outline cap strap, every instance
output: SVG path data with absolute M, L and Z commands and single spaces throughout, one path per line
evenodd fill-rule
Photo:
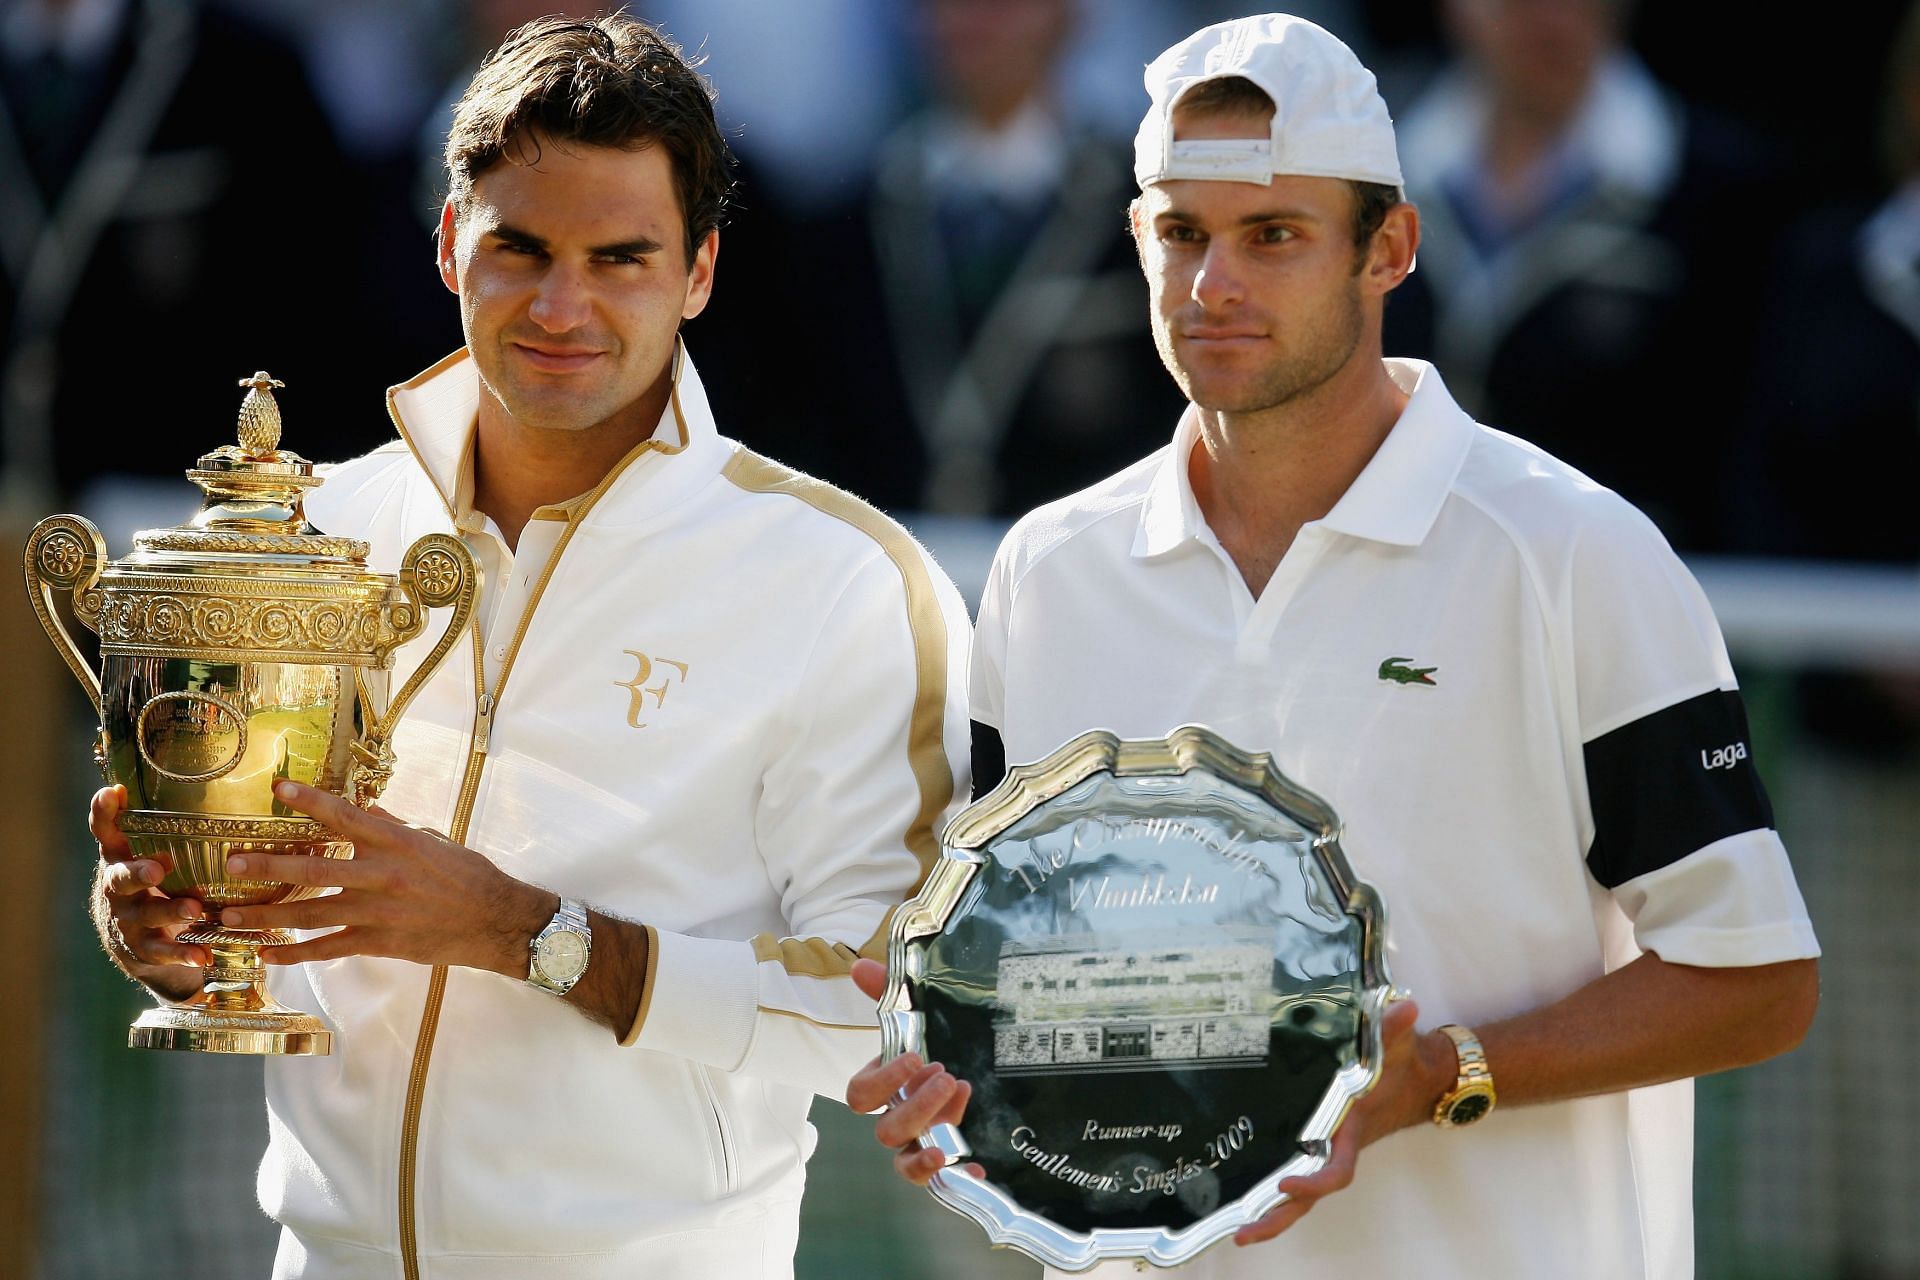
M 1173 142 L 1169 147 L 1160 179 L 1188 179 L 1248 182 L 1264 186 L 1270 182 L 1274 174 L 1273 147 L 1270 139 L 1199 139 Z

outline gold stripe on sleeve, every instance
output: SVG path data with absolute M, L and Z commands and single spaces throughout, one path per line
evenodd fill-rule
M 799 1012 L 760 1005 L 757 1011 L 763 1014 L 785 1017 L 798 1020 L 823 1029 L 841 1031 L 870 1032 L 876 1029 L 878 1022 L 859 1024 L 827 1022 Z
M 780 962 L 790 974 L 818 977 L 837 977 L 846 975 L 859 953 L 848 945 L 819 938 L 776 938 L 769 934 L 762 934 L 752 940 L 757 963 Z
M 921 551 L 906 530 L 865 502 L 836 487 L 741 448 L 722 473 L 744 491 L 790 495 L 864 533 L 881 547 L 902 577 L 916 666 L 916 693 L 909 726 L 908 758 L 920 792 L 920 806 L 904 835 L 904 844 L 920 862 L 915 892 L 940 856 L 935 824 L 953 797 L 954 783 L 944 743 L 948 647 L 946 621 Z M 754 939 L 756 958 L 781 961 L 792 973 L 824 977 L 844 976 L 859 955 L 884 961 L 892 910 L 858 952 L 819 940 L 775 939 L 767 935 Z

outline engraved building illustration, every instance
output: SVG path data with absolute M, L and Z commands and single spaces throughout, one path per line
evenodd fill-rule
M 1094 935 L 1071 935 L 1004 943 L 998 960 L 994 1067 L 1003 1074 L 1176 1065 L 1197 1067 L 1258 1066 L 1267 1060 L 1272 1012 L 1273 937 L 1270 928 L 1240 928 L 1133 940 L 1137 950 L 1104 950 Z

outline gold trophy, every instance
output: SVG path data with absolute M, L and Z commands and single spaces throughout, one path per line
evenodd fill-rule
M 273 784 L 290 778 L 368 805 L 377 798 L 393 771 L 392 733 L 401 714 L 468 625 L 479 590 L 479 574 L 462 542 L 443 533 L 423 536 L 407 550 L 397 578 L 366 567 L 367 543 L 319 533 L 302 514 L 304 493 L 324 482 L 306 459 L 278 448 L 281 428 L 272 388 L 284 385 L 261 372 L 244 380 L 238 441 L 202 456 L 187 476 L 206 493 L 201 511 L 185 526 L 139 533 L 128 557 L 109 562 L 101 532 L 83 517 L 56 514 L 38 523 L 25 546 L 25 575 L 33 606 L 53 642 L 92 699 L 101 719 L 94 755 L 107 782 L 124 784 L 130 800 L 120 822 L 135 854 L 168 868 L 160 890 L 204 903 L 209 914 L 180 938 L 207 947 L 212 957 L 198 995 L 142 1014 L 129 1033 L 130 1046 L 244 1054 L 328 1054 L 332 1035 L 318 1017 L 281 1006 L 267 993 L 260 949 L 293 941 L 286 930 L 225 929 L 216 922 L 220 909 L 312 897 L 318 890 L 229 876 L 226 858 L 241 850 L 350 858 L 352 844 L 275 800 Z M 426 629 L 428 608 L 452 608 L 446 631 L 397 694 L 379 706 L 396 650 Z M 70 592 L 74 616 L 100 637 L 101 667 L 97 676 L 52 608 L 54 590 Z

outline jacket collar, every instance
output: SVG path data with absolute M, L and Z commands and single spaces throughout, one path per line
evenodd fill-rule
M 405 444 L 432 483 L 450 517 L 461 527 L 472 521 L 473 449 L 481 391 L 478 373 L 469 352 L 463 347 L 407 382 L 388 389 L 389 413 Z M 716 474 L 731 450 L 718 433 L 700 377 L 682 341 L 676 346 L 672 393 L 654 433 L 617 462 L 600 484 L 566 502 L 539 509 L 534 518 L 577 519 L 610 492 L 626 496 L 644 485 L 653 508 L 670 495 L 654 490 L 689 490 Z M 653 454 L 687 461 L 674 469 L 636 465 Z
M 1435 368 L 1425 361 L 1389 359 L 1384 362 L 1389 375 L 1411 400 L 1374 456 L 1319 525 L 1350 536 L 1391 545 L 1416 546 L 1423 542 L 1451 489 L 1477 430 L 1471 418 L 1454 402 Z M 1132 555 L 1142 558 L 1161 556 L 1187 543 L 1213 539 L 1191 487 L 1188 462 L 1199 439 L 1197 411 L 1190 405 L 1177 427 L 1172 447 L 1162 455 L 1144 500 Z

